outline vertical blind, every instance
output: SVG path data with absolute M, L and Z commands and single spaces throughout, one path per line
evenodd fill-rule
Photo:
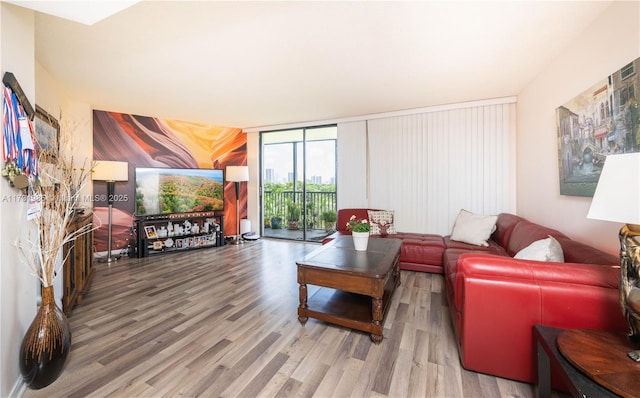
M 514 193 L 512 142 L 515 136 L 513 119 L 515 106 L 509 103 L 428 112 L 366 120 L 363 127 L 352 123 L 338 128 L 339 149 L 344 143 L 338 162 L 340 170 L 345 155 L 357 149 L 352 145 L 357 143 L 362 151 L 366 150 L 365 170 L 354 165 L 358 171 L 338 173 L 349 179 L 366 176 L 366 196 L 358 195 L 339 181 L 339 200 L 344 188 L 360 200 L 360 207 L 366 207 L 395 210 L 395 224 L 398 230 L 406 232 L 449 234 L 460 208 L 480 214 L 495 214 L 507 211 L 514 211 L 512 198 Z M 348 133 L 359 137 L 340 138 Z M 351 199 L 350 206 L 357 207 Z
M 356 122 L 338 123 L 337 142 L 337 208 L 348 208 L 367 207 L 367 192 L 368 188 L 367 163 L 366 121 L 354 121 Z

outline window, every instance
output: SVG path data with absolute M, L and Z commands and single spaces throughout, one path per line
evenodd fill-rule
M 620 71 L 621 75 L 621 79 L 624 80 L 636 73 L 635 72 L 635 70 L 634 63 L 632 62 L 623 67 Z

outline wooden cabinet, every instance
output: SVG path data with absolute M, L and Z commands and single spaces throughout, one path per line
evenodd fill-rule
M 68 316 L 76 304 L 81 304 L 83 295 L 88 291 L 90 282 L 93 275 L 93 232 L 91 231 L 77 237 L 74 241 L 65 244 L 63 256 L 66 258 L 63 267 L 63 294 L 62 301 L 64 313 Z M 69 226 L 70 231 L 75 231 L 91 223 L 93 219 L 92 213 L 76 215 Z
M 218 247 L 224 245 L 224 217 L 221 213 L 209 212 L 201 212 L 203 213 L 176 214 L 150 217 L 136 220 L 137 240 L 137 254 L 138 258 L 152 255 L 208 247 Z

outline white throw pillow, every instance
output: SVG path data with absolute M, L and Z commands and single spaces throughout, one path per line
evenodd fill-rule
M 498 216 L 494 215 L 485 216 L 472 213 L 462 209 L 458 215 L 454 225 L 452 233 L 450 238 L 453 240 L 480 246 L 489 246 L 487 241 L 494 231 Z
M 564 257 L 562 248 L 559 242 L 553 237 L 549 236 L 548 238 L 536 241 L 518 252 L 513 258 L 539 261 L 554 262 L 564 262 Z

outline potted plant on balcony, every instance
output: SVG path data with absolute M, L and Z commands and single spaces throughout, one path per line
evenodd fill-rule
M 265 214 L 263 222 L 264 222 L 264 228 L 271 228 L 271 217 L 267 214 Z
M 332 210 L 329 210 L 322 213 L 322 218 L 325 224 L 325 231 L 328 233 L 333 232 L 335 229 L 337 217 L 336 211 Z
M 288 229 L 292 230 L 296 230 L 300 227 L 298 225 L 301 215 L 301 208 L 299 204 L 293 201 L 289 201 L 287 205 L 287 215 Z
M 270 220 L 271 228 L 274 229 L 281 229 L 282 227 L 282 218 L 279 214 L 275 214 L 277 215 L 272 216 Z
M 271 228 L 271 219 L 273 218 L 274 214 L 274 209 L 273 198 L 271 197 L 267 197 L 269 198 L 265 198 L 264 207 L 264 227 L 267 228 Z
M 311 230 L 314 228 L 317 214 L 316 215 L 315 208 L 315 203 L 309 200 L 306 203 L 306 213 L 305 217 L 307 230 Z

